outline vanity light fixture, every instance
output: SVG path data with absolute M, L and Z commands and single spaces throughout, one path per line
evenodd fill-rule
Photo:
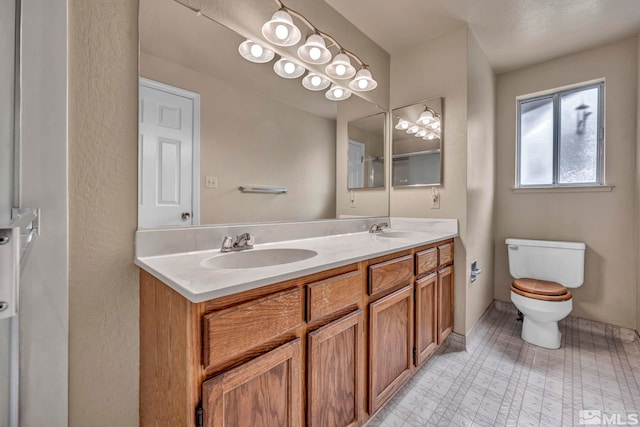
M 331 83 L 331 79 L 338 80 L 354 79 L 339 85 L 333 84 L 325 96 L 331 100 L 339 100 L 346 99 L 355 91 L 365 92 L 374 89 L 378 86 L 367 66 L 357 55 L 341 46 L 335 38 L 314 26 L 306 17 L 284 5 L 281 0 L 274 0 L 279 8 L 262 27 L 262 34 L 269 43 L 276 46 L 295 46 L 302 38 L 302 33 L 293 21 L 295 17 L 311 30 L 311 33 L 297 50 L 297 58 L 286 55 L 280 58 L 274 65 L 274 70 L 279 76 L 292 79 L 302 76 L 306 68 L 299 64 L 298 59 L 306 63 L 315 65 L 328 64 L 324 69 L 324 73 L 310 70 L 307 76 L 303 80 L 303 87 L 315 91 L 326 89 Z M 246 59 L 252 62 L 261 63 L 269 62 L 274 56 L 274 52 L 263 45 L 251 40 L 247 40 L 239 46 L 239 53 Z M 335 48 L 338 52 L 332 60 L 331 48 Z M 357 63 L 358 70 L 352 64 L 352 60 Z
M 326 66 L 325 71 L 329 76 L 338 79 L 348 79 L 353 77 L 356 73 L 355 67 L 351 64 L 349 57 L 344 53 L 340 52 L 333 60 L 330 64 Z
M 274 70 L 279 76 L 284 78 L 293 79 L 297 78 L 301 76 L 306 72 L 305 68 L 285 58 L 281 58 L 274 63 Z
M 347 89 L 341 87 L 335 84 L 333 84 L 329 90 L 325 93 L 326 98 L 333 101 L 339 101 L 347 99 L 351 96 L 351 91 Z
M 291 15 L 284 9 L 282 8 L 275 12 L 270 20 L 265 23 L 262 28 L 262 35 L 270 42 L 279 46 L 292 46 L 298 43 L 301 38 L 301 33 L 298 27 L 294 24 Z
M 330 51 L 326 46 L 324 39 L 319 34 L 312 34 L 307 38 L 305 43 L 297 49 L 297 55 L 304 61 L 311 64 L 324 64 L 330 61 L 332 56 Z
M 371 72 L 365 66 L 356 73 L 356 74 L 354 79 L 349 83 L 349 87 L 353 90 L 360 91 L 365 91 L 375 89 L 377 86 L 377 82 L 373 80 Z
M 427 136 L 427 130 L 423 129 L 421 129 L 415 133 L 415 137 L 422 138 L 426 136 Z
M 239 52 L 242 57 L 252 62 L 257 63 L 266 63 L 271 61 L 275 56 L 274 52 L 266 48 L 260 44 L 248 39 L 239 45 Z
M 308 72 L 307 76 L 303 77 L 302 83 L 305 88 L 314 91 L 318 91 L 326 89 L 331 83 L 329 80 L 317 74 L 312 72 Z

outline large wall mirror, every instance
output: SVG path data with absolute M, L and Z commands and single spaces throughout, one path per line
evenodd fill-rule
M 345 100 L 337 102 L 326 99 L 324 91 L 316 92 L 304 89 L 301 78 L 285 80 L 274 72 L 274 59 L 266 63 L 251 63 L 239 55 L 239 46 L 245 38 L 214 20 L 196 13 L 175 0 L 140 0 L 140 174 L 139 227 L 145 227 L 330 219 L 339 216 L 337 188 L 345 188 L 337 179 L 347 167 L 346 132 L 340 131 L 343 122 L 380 113 L 364 120 L 384 129 L 384 111 L 356 94 Z M 364 155 L 381 158 L 384 151 L 384 139 L 378 139 Z M 381 215 L 379 203 L 375 212 L 358 212 L 359 215 Z M 191 137 L 195 141 L 191 149 L 180 142 Z M 376 175 L 371 184 L 379 185 L 385 181 Z M 382 214 L 388 214 L 388 194 L 384 203 Z M 192 194 L 188 192 L 189 182 L 194 182 Z M 145 188 L 144 180 L 154 184 Z
M 384 149 L 386 116 L 385 112 L 373 115 L 348 122 L 348 175 L 347 186 L 349 190 L 376 188 L 385 187 L 385 172 Z
M 393 110 L 392 157 L 392 184 L 394 188 L 442 185 L 442 137 L 444 130 L 443 125 L 442 98 L 436 98 Z

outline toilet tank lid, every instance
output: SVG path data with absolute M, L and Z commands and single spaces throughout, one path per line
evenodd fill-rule
M 586 246 L 585 242 L 577 242 L 555 241 L 534 240 L 524 239 L 511 238 L 507 238 L 505 241 L 506 245 L 530 246 L 556 248 L 574 249 L 585 250 Z

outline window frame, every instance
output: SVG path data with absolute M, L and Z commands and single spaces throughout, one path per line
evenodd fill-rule
M 564 188 L 605 186 L 604 167 L 605 160 L 604 103 L 604 79 L 594 82 L 583 83 L 563 89 L 557 89 L 533 96 L 523 96 L 516 99 L 517 104 L 516 129 L 517 136 L 516 151 L 516 176 L 515 189 L 536 188 Z M 561 121 L 560 100 L 561 96 L 597 87 L 598 91 L 597 124 L 597 147 L 596 180 L 591 182 L 571 183 L 558 183 L 559 172 L 560 150 L 561 143 L 560 139 Z M 548 184 L 539 184 L 525 185 L 521 184 L 521 110 L 524 103 L 537 101 L 543 99 L 552 99 L 553 113 L 553 150 L 552 183 Z

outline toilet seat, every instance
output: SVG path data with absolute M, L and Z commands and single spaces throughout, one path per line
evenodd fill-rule
M 524 278 L 514 280 L 511 286 L 511 291 L 522 296 L 529 298 L 546 301 L 566 301 L 572 299 L 572 294 L 567 289 L 567 288 L 556 282 L 555 282 Z

